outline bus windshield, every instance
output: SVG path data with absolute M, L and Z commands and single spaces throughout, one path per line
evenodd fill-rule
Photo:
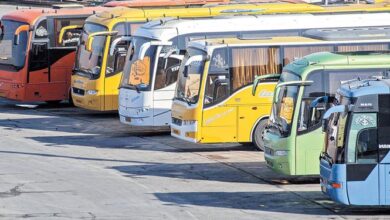
M 122 87 L 127 87 L 130 89 L 135 89 L 138 91 L 148 91 L 152 88 L 151 84 L 154 78 L 154 90 L 161 89 L 173 84 L 177 81 L 177 77 L 181 62 L 184 56 L 180 55 L 180 50 L 175 46 L 167 45 L 163 46 L 151 45 L 147 45 L 154 40 L 140 37 L 134 37 L 133 40 L 134 50 L 128 52 L 133 54 L 128 54 L 131 58 L 130 68 L 125 71 L 122 81 Z M 147 46 L 146 51 L 141 51 L 142 46 Z M 140 53 L 144 53 L 142 61 L 140 58 Z
M 83 33 L 81 37 L 81 41 L 83 46 L 80 46 L 78 50 L 76 65 L 77 73 L 80 74 L 86 74 L 92 78 L 97 79 L 100 75 L 101 66 L 103 58 L 104 50 L 106 42 L 106 36 L 98 36 L 94 37 L 94 40 L 92 46 L 92 52 L 87 51 L 84 45 L 87 41 L 89 34 L 108 30 L 107 28 L 101 25 L 90 23 L 86 23 L 83 29 Z
M 299 86 L 293 86 L 284 86 L 277 88 L 275 96 L 271 114 L 270 119 L 271 124 L 279 131 L 281 135 L 286 136 L 290 134 L 294 111 L 298 96 Z M 279 83 L 287 82 L 292 81 L 298 81 L 302 78 L 299 76 L 289 72 L 283 72 L 279 81 Z
M 16 29 L 22 25 L 26 25 L 26 23 L 8 20 L 2 20 L 2 26 L 0 36 L 0 67 L 4 65 L 12 66 L 17 69 L 20 69 L 24 67 L 25 63 L 26 49 L 27 47 L 28 35 L 26 31 L 21 32 L 19 36 L 19 44 L 17 45 L 14 44 L 14 37 Z
M 141 51 L 140 50 L 143 45 L 147 45 L 152 39 L 137 37 L 133 37 L 132 44 L 132 49 L 129 49 L 127 57 L 131 61 L 130 68 L 126 68 L 126 72 L 125 70 L 121 81 L 121 87 L 125 87 L 131 89 L 146 91 L 146 90 L 150 90 L 150 86 L 152 78 L 151 74 L 154 61 L 154 56 L 155 58 L 158 46 L 153 46 L 148 47 L 146 51 L 142 60 L 140 60 Z
M 175 99 L 186 101 L 189 104 L 195 104 L 198 102 L 201 82 L 202 75 L 204 70 L 205 62 L 204 60 L 202 61 L 197 60 L 190 63 L 186 66 L 185 65 L 191 57 L 200 56 L 204 57 L 207 55 L 204 51 L 193 48 L 188 48 L 188 49 L 183 61 L 183 65 L 181 65 L 179 72 L 177 88 L 176 89 Z

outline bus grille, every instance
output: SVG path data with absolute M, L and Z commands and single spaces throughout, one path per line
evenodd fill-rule
M 73 88 L 73 93 L 75 94 L 84 96 L 85 94 L 85 90 L 73 87 L 72 90 Z
M 172 119 L 172 124 L 179 125 L 177 126 L 182 126 L 182 120 L 181 119 L 173 118 Z

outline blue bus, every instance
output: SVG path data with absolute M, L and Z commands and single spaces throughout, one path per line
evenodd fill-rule
M 324 193 L 336 202 L 348 205 L 365 206 L 375 206 L 390 205 L 390 92 L 390 80 L 383 77 L 363 80 L 357 79 L 344 82 L 338 90 L 336 97 L 330 109 L 324 114 L 322 128 L 325 133 L 325 145 L 320 157 L 321 188 Z

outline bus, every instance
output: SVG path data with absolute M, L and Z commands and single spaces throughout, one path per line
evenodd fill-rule
M 390 40 L 389 36 L 381 41 L 377 42 L 377 36 L 370 39 L 364 36 L 378 32 L 375 28 L 345 29 L 320 29 L 308 30 L 302 33 L 302 37 L 272 37 L 258 40 L 238 39 L 224 39 L 210 40 L 190 43 L 187 56 L 180 71 L 172 108 L 172 114 L 171 135 L 180 139 L 196 143 L 252 143 L 259 150 L 264 150 L 264 144 L 261 136 L 267 124 L 271 110 L 274 91 L 283 67 L 298 58 L 318 51 L 349 51 L 380 48 Z M 324 32 L 329 33 L 325 37 Z
M 265 130 L 262 135 L 265 148 L 264 153 L 266 162 L 269 167 L 276 172 L 287 175 L 319 175 L 319 162 L 318 158 L 324 144 L 324 135 L 321 129 L 322 117 L 325 112 L 330 106 L 334 99 L 337 89 L 343 81 L 359 77 L 363 79 L 381 74 L 370 69 L 366 71 L 363 64 L 377 63 L 375 59 L 362 59 L 358 56 L 352 56 L 335 54 L 331 56 L 324 56 L 329 53 L 320 53 L 307 56 L 300 60 L 295 61 L 285 67 L 275 90 L 271 114 Z M 355 46 L 354 51 L 389 51 L 388 42 L 379 42 L 371 45 Z M 367 36 L 381 35 L 387 40 L 390 35 L 389 28 L 376 30 L 371 30 L 366 34 L 362 34 L 362 37 Z M 344 67 L 352 63 L 356 63 L 354 70 L 348 70 Z M 334 52 L 348 52 L 342 47 L 335 48 Z
M 367 14 L 347 14 L 325 15 L 308 14 L 245 16 L 222 17 L 210 19 L 203 19 L 189 20 L 168 18 L 148 23 L 138 29 L 133 37 L 133 53 L 128 53 L 125 70 L 121 82 L 119 94 L 119 112 L 121 123 L 137 126 L 154 126 L 169 129 L 171 122 L 171 108 L 176 86 L 176 82 L 181 62 L 184 56 L 187 45 L 191 40 L 227 37 L 249 38 L 263 37 L 301 35 L 304 30 L 318 28 L 388 26 L 390 23 L 382 18 L 390 15 L 386 13 L 371 13 Z
M 82 42 L 88 42 L 92 43 L 92 48 L 88 49 L 85 43 L 79 45 L 74 74 L 72 76 L 72 96 L 75 106 L 86 109 L 100 111 L 118 111 L 118 89 L 122 75 L 126 54 L 136 29 L 151 19 L 170 16 L 183 18 L 196 17 L 209 17 L 222 14 L 256 13 L 295 12 L 320 11 L 322 7 L 306 4 L 280 3 L 273 3 L 271 4 L 237 4 L 210 6 L 199 8 L 151 9 L 135 9 L 119 8 L 99 13 L 88 18 L 84 27 L 82 38 Z
M 9 99 L 26 102 L 46 101 L 55 103 L 69 98 L 70 90 L 70 79 L 75 60 L 76 48 L 79 42 L 82 27 L 87 17 L 95 13 L 109 9 L 106 7 L 85 7 L 75 4 L 70 5 L 57 5 L 52 9 L 22 9 L 11 12 L 3 16 L 1 21 L 0 38 L 0 96 Z M 126 1 L 127 7 L 131 6 L 131 1 Z M 115 6 L 116 3 L 110 3 L 110 6 Z M 139 7 L 139 2 L 134 6 Z M 146 3 L 150 1 L 143 1 Z
M 390 205 L 389 194 L 390 138 L 389 134 L 390 128 L 390 81 L 388 77 L 390 69 L 390 58 L 389 54 L 374 53 L 376 54 L 353 55 L 357 60 L 342 67 L 349 71 L 364 71 L 376 72 L 378 76 L 364 80 L 358 78 L 345 82 L 338 91 L 330 109 L 324 114 L 323 127 L 325 134 L 325 144 L 320 157 L 321 190 L 334 201 L 345 205 L 364 206 L 377 206 Z M 324 56 L 333 56 L 333 54 L 329 55 L 324 54 Z

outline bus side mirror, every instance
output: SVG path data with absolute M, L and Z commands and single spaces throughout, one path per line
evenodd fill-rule
M 131 42 L 132 38 L 133 37 L 127 36 L 123 36 L 121 37 L 120 37 L 114 40 L 111 45 L 109 54 L 110 56 L 114 56 L 116 50 L 118 50 L 118 44 L 125 42 Z
M 329 119 L 332 114 L 338 113 L 342 113 L 347 114 L 350 110 L 349 106 L 343 105 L 336 105 L 338 106 L 334 106 L 327 110 L 324 115 L 322 121 L 322 131 L 325 132 L 327 131 Z
M 19 45 L 20 43 L 20 35 L 22 32 L 26 32 L 30 31 L 30 26 L 28 25 L 22 25 L 18 27 L 15 32 L 14 37 L 14 45 Z
M 254 82 L 252 89 L 252 95 L 255 96 L 258 84 L 263 80 L 270 79 L 279 79 L 281 75 L 279 74 L 266 74 L 268 75 L 257 76 L 255 77 Z
M 62 28 L 59 34 L 58 43 L 61 44 L 63 43 L 65 34 L 66 33 L 70 31 L 71 33 L 76 32 L 81 32 L 79 31 L 83 28 L 82 27 L 81 25 L 69 25 L 71 26 L 66 26 Z
M 118 34 L 118 31 L 104 31 L 100 32 L 96 32 L 91 34 L 90 33 L 87 40 L 85 44 L 85 48 L 88 52 L 92 52 L 92 47 L 95 36 L 114 36 Z
M 327 96 L 321 96 L 323 97 L 319 97 L 312 101 L 310 105 L 311 108 L 316 108 L 321 104 L 327 104 L 329 99 L 329 97 Z

